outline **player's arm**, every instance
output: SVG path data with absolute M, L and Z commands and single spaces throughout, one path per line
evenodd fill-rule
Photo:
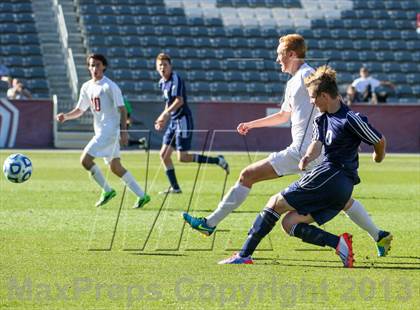
M 60 113 L 56 115 L 56 119 L 58 122 L 63 123 L 68 120 L 71 120 L 76 119 L 83 115 L 84 113 L 85 112 L 81 109 L 76 107 L 74 109 L 67 113 Z
M 302 158 L 299 163 L 299 169 L 304 171 L 308 164 L 314 160 L 319 157 L 322 151 L 322 142 L 318 140 L 314 140 L 316 141 L 312 141 L 310 145 L 309 145 L 305 155 Z
M 374 161 L 378 163 L 382 162 L 385 157 L 386 141 L 385 136 L 382 135 L 382 137 L 379 142 L 378 142 L 373 145 L 374 149 L 374 152 L 372 153 L 372 157 Z
M 257 119 L 249 122 L 241 123 L 237 126 L 237 130 L 240 134 L 245 135 L 247 134 L 249 130 L 254 128 L 269 127 L 274 126 L 285 123 L 286 122 L 290 119 L 291 112 L 289 112 L 281 110 L 281 111 L 263 118 Z
M 127 121 L 127 108 L 126 110 L 125 106 L 120 106 L 118 107 L 120 114 L 120 126 L 121 132 L 120 130 L 121 141 L 121 145 L 126 146 L 128 143 Z
M 375 162 L 379 163 L 383 160 L 385 156 L 386 140 L 384 136 L 369 123 L 367 117 L 353 112 L 348 112 L 347 117 L 348 123 L 353 131 L 361 140 L 369 145 L 373 145 L 374 151 L 372 154 L 372 158 Z

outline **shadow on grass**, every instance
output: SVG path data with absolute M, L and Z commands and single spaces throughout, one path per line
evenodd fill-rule
M 341 266 L 334 266 L 322 264 L 323 265 L 315 264 L 305 264 L 305 262 L 328 263 L 339 263 L 339 260 L 330 260 L 308 259 L 303 259 L 271 258 L 256 258 L 255 261 L 267 261 L 261 265 L 272 265 L 292 267 L 301 267 L 324 268 L 344 268 Z M 380 262 L 374 261 L 362 261 L 358 262 L 357 259 L 355 263 L 354 269 L 377 269 L 400 270 L 420 270 L 420 265 L 416 263 L 408 262 L 388 262 L 384 261 Z M 291 261 L 297 263 L 295 264 L 287 263 Z M 402 266 L 404 265 L 415 265 L 413 266 Z M 391 266 L 383 266 L 385 265 L 393 265 Z
M 416 259 L 420 260 L 420 257 L 416 256 L 392 256 L 392 258 L 396 258 L 411 259 Z
M 132 255 L 147 256 L 167 256 L 171 257 L 188 256 L 184 254 L 172 253 L 150 253 L 136 252 L 132 252 L 128 254 Z

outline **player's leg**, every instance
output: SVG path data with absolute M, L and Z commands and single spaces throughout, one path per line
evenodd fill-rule
M 178 154 L 178 161 L 185 163 L 193 162 L 200 163 L 216 164 L 226 171 L 226 173 L 230 174 L 229 166 L 223 155 L 219 155 L 216 157 L 207 156 L 195 153 L 191 154 L 185 151 L 179 151 Z
M 95 164 L 93 156 L 87 153 L 86 147 L 84 151 L 81 156 L 80 161 L 83 167 L 88 170 L 91 176 L 98 185 L 102 188 L 102 192 L 100 198 L 95 205 L 97 207 L 104 205 L 114 197 L 116 196 L 116 192 L 109 185 L 99 167 Z M 88 147 L 90 143 L 89 142 Z
M 175 120 L 171 120 L 165 133 L 163 137 L 162 146 L 160 152 L 160 157 L 163 164 L 165 168 L 165 172 L 167 176 L 168 180 L 170 184 L 170 189 L 160 192 L 160 194 L 173 193 L 182 193 L 177 180 L 173 163 L 171 156 L 174 150 L 176 142 L 176 125 L 174 121 Z
M 319 166 L 299 180 L 291 185 L 281 193 L 285 201 L 296 210 L 296 214 L 292 212 L 285 216 L 283 220 L 282 226 L 290 235 L 298 238 L 307 243 L 322 246 L 328 246 L 336 250 L 345 267 L 353 267 L 353 253 L 351 235 L 345 233 L 339 236 L 330 233 L 309 223 L 314 220 L 319 226 L 333 219 L 344 207 L 351 196 L 353 188 L 353 180 L 347 177 L 345 173 L 338 169 Z M 309 213 L 311 218 L 307 218 Z
M 131 173 L 122 166 L 120 158 L 113 158 L 109 163 L 109 167 L 114 174 L 121 178 L 121 179 L 130 190 L 138 197 L 134 206 L 134 208 L 140 208 L 150 201 L 150 197 L 146 194 L 144 192 L 135 179 Z
M 219 264 L 251 264 L 252 260 L 251 256 L 264 237 L 272 230 L 283 213 L 294 210 L 291 206 L 287 204 L 280 194 L 278 194 L 271 197 L 262 212 L 258 214 L 251 228 L 248 233 L 248 237 L 239 253 L 236 253 L 230 258 L 220 261 Z
M 348 217 L 357 225 L 368 233 L 376 243 L 377 246 L 378 256 L 382 257 L 387 255 L 390 249 L 393 237 L 391 233 L 386 231 L 380 230 L 374 223 L 372 219 L 367 212 L 361 203 L 355 199 L 351 198 L 347 203 L 343 210 Z
M 85 169 L 89 171 L 92 177 L 98 185 L 102 188 L 104 192 L 111 192 L 112 190 L 108 183 L 105 179 L 100 169 L 94 162 L 94 157 L 85 152 L 81 155 L 80 161 L 82 165 Z
M 172 153 L 173 153 L 174 149 L 170 144 L 163 144 L 160 151 L 160 157 L 163 164 L 165 168 L 165 172 L 167 176 L 169 182 L 171 186 L 169 190 L 169 193 L 181 193 L 181 189 L 180 188 L 176 177 L 175 170 L 171 157 Z M 168 191 L 164 191 L 160 193 L 165 193 Z
M 218 205 L 217 209 L 206 218 L 206 222 L 208 226 L 213 227 L 217 226 L 220 222 L 241 205 L 246 199 L 251 189 L 253 184 L 266 180 L 274 179 L 279 177 L 273 168 L 269 160 L 270 159 L 263 159 L 248 166 L 241 171 L 239 178 L 235 185 L 231 188 Z
M 239 179 L 223 198 L 215 211 L 205 218 L 199 217 L 194 217 L 187 213 L 183 213 L 184 220 L 193 228 L 206 235 L 211 235 L 214 231 L 219 223 L 244 202 L 250 191 L 250 187 L 257 182 L 277 178 L 278 176 L 272 167 L 268 159 L 264 159 L 250 165 L 242 170 Z M 244 181 L 248 186 L 244 185 L 241 181 Z

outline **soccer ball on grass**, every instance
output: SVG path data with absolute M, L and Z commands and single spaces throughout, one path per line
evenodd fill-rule
M 22 154 L 19 153 L 15 154 L 11 154 L 4 162 L 3 167 L 3 171 L 6 178 L 11 182 L 18 183 L 22 183 L 26 181 L 31 177 L 32 173 L 32 164 L 30 159 L 26 156 Z

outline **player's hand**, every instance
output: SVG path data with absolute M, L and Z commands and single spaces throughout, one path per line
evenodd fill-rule
M 121 131 L 120 134 L 120 145 L 123 146 L 127 146 L 128 144 L 128 133 L 125 131 Z
M 237 129 L 238 133 L 242 135 L 246 135 L 251 128 L 250 127 L 248 123 L 240 123 L 237 127 Z
M 155 125 L 154 125 L 156 130 L 159 131 L 161 131 L 163 129 L 164 125 L 164 124 L 163 120 L 160 120 L 159 118 L 155 121 Z
M 384 157 L 385 153 L 383 156 L 378 155 L 375 151 L 372 154 L 372 158 L 374 162 L 379 163 L 381 163 L 383 160 L 385 156 Z
M 303 170 L 301 171 L 305 170 L 309 162 L 309 157 L 305 155 L 300 161 L 298 166 L 300 170 Z
M 61 123 L 65 122 L 65 118 L 64 113 L 60 113 L 56 115 L 56 120 Z
M 163 129 L 167 120 L 166 115 L 164 114 L 162 114 L 156 119 L 155 124 L 155 129 L 159 131 Z

